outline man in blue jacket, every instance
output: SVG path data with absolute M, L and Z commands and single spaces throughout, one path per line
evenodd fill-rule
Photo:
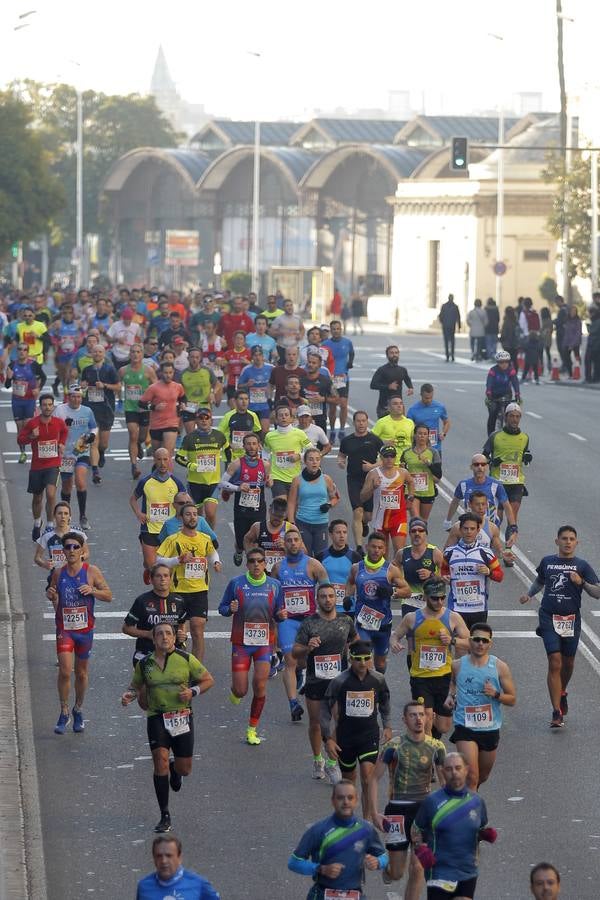
M 175 897 L 185 900 L 220 900 L 220 895 L 208 881 L 201 876 L 182 867 L 182 845 L 180 840 L 171 834 L 163 834 L 153 839 L 152 852 L 156 871 L 140 880 L 137 889 L 136 900 L 171 900 Z

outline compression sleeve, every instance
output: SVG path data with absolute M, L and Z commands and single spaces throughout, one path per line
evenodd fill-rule
M 156 563 L 163 565 L 171 569 L 179 564 L 179 560 L 178 556 L 170 557 L 156 556 Z
M 542 582 L 537 578 L 532 582 L 527 592 L 527 596 L 531 597 L 535 596 L 544 586 Z
M 292 871 L 298 874 L 311 876 L 311 877 L 315 875 L 319 867 L 319 863 L 313 862 L 309 860 L 298 857 L 292 853 L 288 861 L 288 868 Z
M 240 492 L 241 487 L 239 484 L 235 484 L 227 480 L 224 476 L 219 483 L 218 488 L 227 490 L 233 492 Z

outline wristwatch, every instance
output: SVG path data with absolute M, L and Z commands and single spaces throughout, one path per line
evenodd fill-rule
M 494 695 L 494 699 L 497 701 L 499 701 L 501 696 L 502 691 L 496 691 Z

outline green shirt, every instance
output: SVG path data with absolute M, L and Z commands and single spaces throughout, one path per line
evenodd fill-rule
M 504 429 L 494 433 L 488 440 L 491 446 L 491 454 L 490 475 L 505 485 L 518 484 L 525 484 L 525 477 L 523 469 L 523 454 L 528 449 L 529 443 L 528 435 L 521 431 L 517 434 L 509 434 Z
M 187 477 L 188 483 L 209 485 L 218 483 L 221 478 L 221 464 L 223 451 L 230 446 L 224 434 L 215 428 L 208 432 L 204 432 L 197 429 L 188 434 L 184 437 L 180 448 L 176 450 L 175 457 L 179 464 L 186 467 L 188 471 Z
M 166 712 L 175 712 L 182 709 L 190 708 L 190 703 L 178 699 L 182 686 L 190 687 L 198 683 L 207 670 L 199 660 L 191 654 L 180 649 L 174 649 L 166 658 L 164 670 L 156 662 L 154 650 L 137 663 L 131 683 L 136 689 L 146 685 L 148 708 L 146 714 L 150 716 Z
M 151 382 L 146 373 L 146 367 L 142 366 L 139 370 L 134 371 L 130 364 L 120 369 L 120 378 L 125 389 L 124 412 L 141 412 L 138 402 L 144 392 Z
M 277 429 L 268 432 L 264 441 L 264 448 L 271 454 L 271 475 L 273 479 L 286 483 L 291 483 L 296 476 L 300 474 L 302 466 L 301 460 L 293 461 L 292 454 L 302 454 L 304 450 L 314 445 L 301 429 L 291 427 L 288 431 L 282 432 Z
M 200 406 L 206 406 L 211 407 L 210 398 L 211 391 L 217 382 L 216 376 L 207 366 L 201 365 L 198 370 L 185 369 L 178 378 L 184 389 L 186 397 L 186 403 L 184 410 L 190 412 L 196 412 Z

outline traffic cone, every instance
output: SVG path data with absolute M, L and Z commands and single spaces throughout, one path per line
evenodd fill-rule
M 573 364 L 572 375 L 572 379 L 575 380 L 580 380 L 581 378 L 581 371 L 579 362 L 576 361 L 574 365 Z
M 560 367 L 559 362 L 557 357 L 553 357 L 552 362 L 552 366 L 551 371 L 550 380 L 556 382 L 560 381 Z

